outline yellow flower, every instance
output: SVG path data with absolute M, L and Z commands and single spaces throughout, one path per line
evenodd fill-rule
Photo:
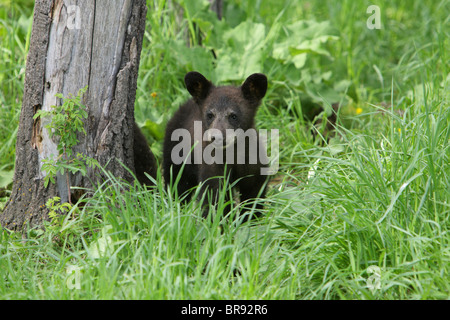
M 364 110 L 360 107 L 359 106 L 356 110 L 356 114 L 358 115 L 362 113 L 363 111 Z
M 157 93 L 156 92 L 152 92 L 151 95 L 154 99 L 155 98 L 157 97 Z

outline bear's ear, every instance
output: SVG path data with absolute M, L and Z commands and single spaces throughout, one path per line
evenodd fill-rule
M 206 98 L 213 84 L 208 80 L 201 74 L 198 72 L 193 71 L 186 74 L 184 79 L 187 89 L 197 103 L 200 102 Z
M 267 90 L 267 78 L 264 74 L 256 73 L 249 76 L 245 81 L 241 88 L 243 94 L 245 99 L 253 101 L 258 101 L 262 99 L 265 95 Z

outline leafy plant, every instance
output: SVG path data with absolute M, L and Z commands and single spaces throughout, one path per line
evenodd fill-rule
M 48 217 L 51 219 L 52 225 L 60 225 L 62 221 L 59 221 L 60 216 L 61 218 L 61 213 L 65 213 L 69 212 L 72 208 L 72 205 L 69 203 L 61 203 L 60 201 L 60 197 L 53 197 L 49 199 L 48 199 L 46 203 L 46 206 L 49 210 Z
M 210 11 L 206 2 L 202 7 L 198 4 L 194 7 L 186 1 L 181 1 L 187 21 L 192 45 L 187 48 L 182 40 L 171 42 L 176 48 L 177 55 L 185 66 L 197 69 L 209 77 L 215 82 L 241 81 L 253 72 L 265 72 L 271 79 L 276 73 L 278 80 L 283 81 L 290 87 L 301 91 L 317 102 L 324 102 L 317 92 L 326 91 L 324 98 L 332 103 L 339 101 L 345 90 L 345 86 L 337 87 L 328 83 L 333 73 L 328 69 L 324 69 L 333 61 L 331 45 L 339 39 L 329 21 L 301 20 L 288 21 L 284 20 L 285 10 L 281 11 L 270 25 L 256 21 L 252 17 L 248 17 L 237 25 L 231 26 L 226 19 L 218 20 L 214 13 Z M 192 25 L 196 26 L 198 33 L 191 31 Z
M 34 118 L 51 116 L 51 122 L 45 126 L 49 133 L 50 138 L 55 136 L 59 137 L 59 142 L 57 146 L 58 156 L 43 160 L 42 170 L 46 172 L 44 180 L 44 186 L 47 187 L 50 181 L 55 184 L 55 178 L 58 172 L 62 175 L 66 174 L 69 202 L 71 203 L 70 191 L 69 172 L 73 174 L 80 172 L 84 176 L 86 173 L 86 165 L 92 167 L 97 164 L 96 160 L 79 153 L 74 157 L 72 157 L 73 152 L 72 148 L 76 146 L 79 141 L 77 137 L 78 132 L 86 133 L 83 124 L 83 119 L 87 118 L 88 114 L 85 107 L 81 101 L 82 95 L 87 91 L 87 86 L 78 91 L 78 93 L 74 98 L 70 93 L 68 98 L 64 98 L 62 94 L 56 94 L 57 97 L 65 100 L 61 106 L 52 106 L 52 111 L 38 110 L 34 116 Z

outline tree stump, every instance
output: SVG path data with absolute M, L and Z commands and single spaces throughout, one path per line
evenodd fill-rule
M 147 8 L 145 0 L 117 0 L 113 1 L 101 0 L 96 1 L 86 0 L 71 1 L 55 0 L 37 0 L 35 5 L 29 53 L 27 60 L 23 100 L 17 139 L 15 170 L 12 194 L 0 216 L 0 223 L 6 229 L 21 230 L 28 224 L 32 226 L 41 224 L 47 217 L 46 201 L 53 196 L 59 196 L 64 203 L 68 198 L 67 181 L 65 175 L 58 175 L 55 183 L 45 188 L 43 182 L 46 172 L 41 170 L 42 160 L 52 155 L 57 155 L 56 142 L 49 137 L 44 121 L 39 118 L 33 120 L 34 114 L 40 109 L 49 111 L 52 105 L 62 104 L 54 95 L 61 92 L 64 96 L 77 93 L 79 89 L 88 85 L 88 89 L 83 98 L 83 104 L 87 106 L 88 118 L 84 124 L 86 135 L 80 137 L 80 142 L 74 150 L 97 160 L 104 167 L 117 177 L 132 181 L 132 176 L 120 163 L 134 171 L 133 141 L 134 137 L 134 105 L 140 56 L 145 26 Z M 79 174 L 70 177 L 70 186 L 91 187 L 93 182 L 98 181 L 98 174 L 92 170 L 84 177 Z

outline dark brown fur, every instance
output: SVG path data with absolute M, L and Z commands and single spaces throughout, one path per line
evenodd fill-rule
M 202 138 L 205 131 L 212 128 L 217 129 L 225 137 L 226 129 L 241 129 L 245 131 L 254 127 L 254 118 L 258 107 L 267 90 L 267 78 L 262 74 L 254 74 L 247 78 L 243 85 L 239 87 L 228 86 L 216 87 L 199 73 L 190 71 L 185 77 L 185 84 L 193 98 L 182 105 L 167 124 L 164 143 L 163 158 L 164 177 L 167 185 L 173 184 L 181 169 L 183 164 L 174 164 L 171 157 L 172 150 L 180 141 L 171 141 L 172 134 L 176 129 L 183 128 L 188 130 L 191 135 L 191 148 L 194 144 L 194 121 L 202 121 Z M 255 164 L 250 164 L 245 160 L 245 164 L 226 164 L 227 171 L 225 175 L 225 164 L 206 164 L 202 157 L 202 164 L 186 164 L 177 186 L 178 196 L 185 194 L 187 201 L 191 196 L 188 191 L 204 181 L 202 193 L 208 190 L 213 204 L 217 202 L 218 192 L 222 187 L 224 178 L 229 177 L 229 183 L 235 182 L 240 192 L 240 198 L 241 202 L 246 200 L 265 196 L 265 184 L 267 176 L 261 176 L 260 171 L 262 165 L 259 161 Z M 219 135 L 212 134 L 211 140 L 220 144 Z M 211 142 L 205 140 L 202 144 L 202 153 Z M 246 160 L 248 159 L 248 146 L 246 146 Z M 259 144 L 259 139 L 253 142 Z M 259 210 L 261 205 L 256 206 Z
M 139 182 L 143 185 L 151 186 L 155 184 L 144 174 L 146 173 L 155 179 L 156 179 L 156 175 L 157 163 L 155 158 L 152 152 L 149 147 L 148 143 L 144 135 L 141 131 L 136 123 L 134 123 L 134 161 L 136 177 Z

